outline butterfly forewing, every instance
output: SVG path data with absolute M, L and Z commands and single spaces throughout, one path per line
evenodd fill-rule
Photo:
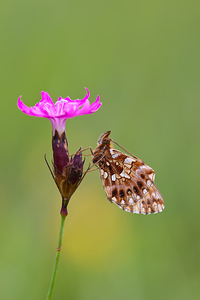
M 110 133 L 108 132 L 100 137 L 98 146 L 94 152 L 93 162 L 98 164 L 102 181 L 108 200 L 117 204 L 121 208 L 129 212 L 136 213 L 147 214 L 161 212 L 164 208 L 164 202 L 160 193 L 154 183 L 155 174 L 154 171 L 141 160 L 134 156 L 130 156 L 118 150 L 110 148 L 110 140 L 108 137 Z

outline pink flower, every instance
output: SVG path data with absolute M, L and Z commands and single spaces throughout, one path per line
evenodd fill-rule
M 18 108 L 26 114 L 33 116 L 42 117 L 46 118 L 50 120 L 52 124 L 53 134 L 54 135 L 56 129 L 60 134 L 65 131 L 65 125 L 66 119 L 71 118 L 82 115 L 94 113 L 98 110 L 102 103 L 99 102 L 99 94 L 97 97 L 96 101 L 90 105 L 89 98 L 89 91 L 86 87 L 87 92 L 85 97 L 81 100 L 77 99 L 78 100 L 72 100 L 68 97 L 63 99 L 64 98 L 59 97 L 57 102 L 54 104 L 52 100 L 47 92 L 41 92 L 42 98 L 40 102 L 33 107 L 27 107 L 21 100 L 21 96 L 19 97 L 18 102 Z

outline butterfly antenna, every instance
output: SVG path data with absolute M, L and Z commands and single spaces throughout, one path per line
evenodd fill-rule
M 135 156 L 123 147 L 118 143 L 111 139 L 111 141 L 119 147 L 132 156 L 132 157 L 137 159 L 137 157 Z

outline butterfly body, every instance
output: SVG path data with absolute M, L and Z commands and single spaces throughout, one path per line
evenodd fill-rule
M 128 155 L 118 150 L 111 147 L 110 130 L 100 136 L 97 146 L 93 153 L 93 163 L 98 165 L 102 181 L 108 200 L 117 204 L 121 208 L 126 211 L 134 213 L 143 214 L 157 213 L 162 211 L 164 208 L 164 202 L 162 197 L 154 182 L 155 172 L 141 160 L 135 156 Z

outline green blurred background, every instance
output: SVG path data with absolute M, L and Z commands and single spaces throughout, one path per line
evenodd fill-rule
M 69 213 L 65 226 L 63 247 L 53 295 L 53 299 L 87 300 L 156 299 L 200 299 L 200 231 L 199 160 L 200 62 L 199 21 L 200 1 L 108 1 L 50 1 L 7 1 L 1 2 L 0 14 L 1 100 L 0 120 L 1 124 L 0 233 L 0 299 L 7 300 L 45 299 L 49 284 L 56 251 L 60 219 L 61 199 L 44 161 L 44 152 L 51 161 L 51 123 L 45 119 L 26 116 L 17 107 L 17 99 L 21 95 L 25 105 L 32 106 L 41 99 L 41 91 L 48 91 L 54 102 L 59 96 L 83 99 L 86 86 L 90 91 L 90 101 L 94 102 L 98 93 L 103 104 L 99 111 L 89 116 L 83 116 L 68 120 L 66 126 L 70 152 L 74 153 L 80 146 L 94 148 L 100 133 L 112 130 L 112 138 L 143 160 L 156 171 L 156 182 L 165 200 L 166 208 L 161 214 L 146 216 L 126 213 L 107 201 L 98 172 L 88 174 L 70 202 Z

